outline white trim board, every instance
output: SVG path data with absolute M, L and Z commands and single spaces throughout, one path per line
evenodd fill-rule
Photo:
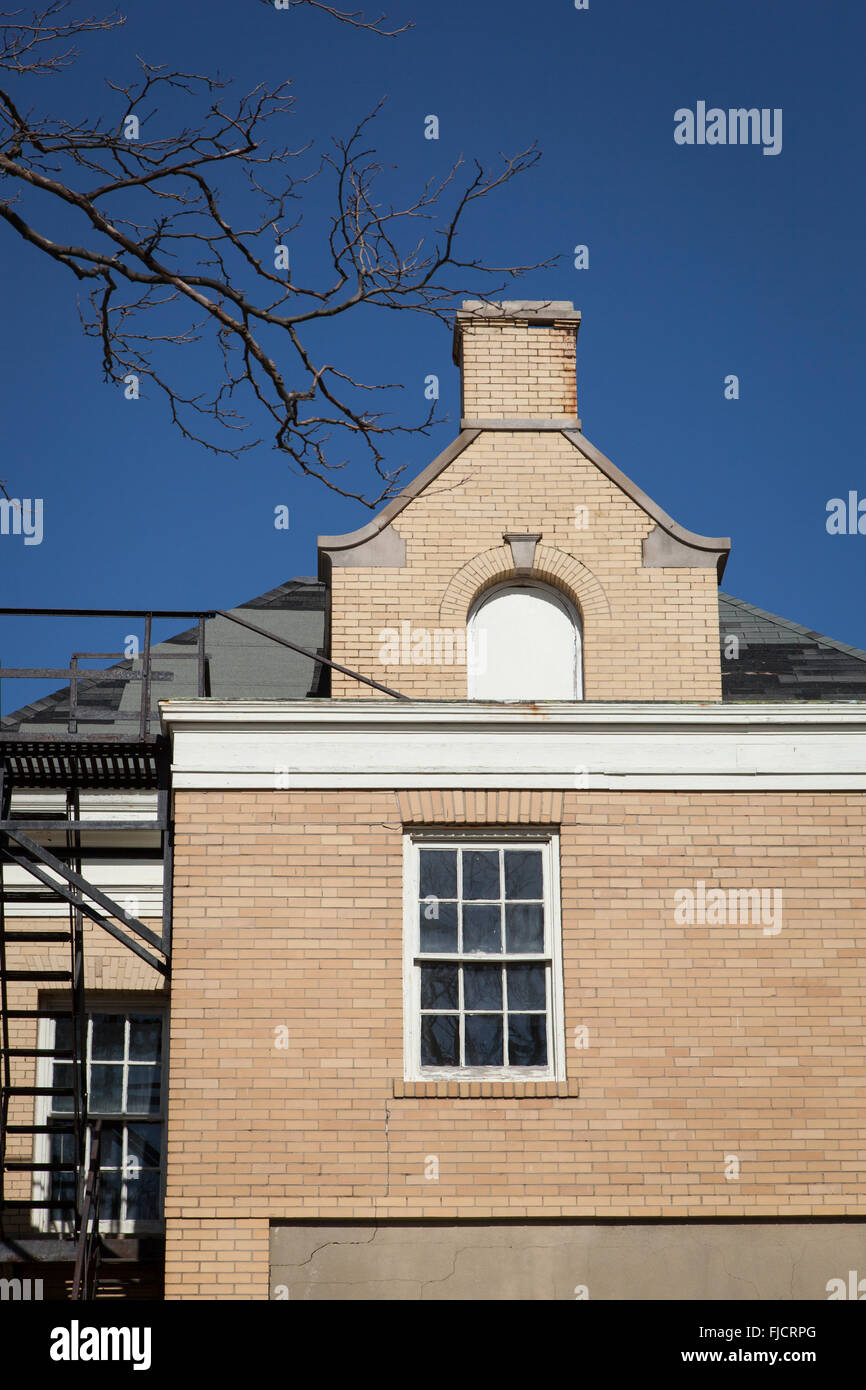
M 161 705 L 163 721 L 173 738 L 173 784 L 180 789 L 462 788 L 670 790 L 866 790 L 866 705 L 763 705 L 759 706 L 600 704 L 491 704 L 482 702 L 304 701 L 271 702 L 169 701 Z

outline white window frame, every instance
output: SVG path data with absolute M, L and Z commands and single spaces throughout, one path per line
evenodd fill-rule
M 467 690 L 469 699 L 476 699 L 476 682 L 480 654 L 478 650 L 477 620 L 487 604 L 506 593 L 524 590 L 534 590 L 542 593 L 562 609 L 572 624 L 574 641 L 573 701 L 583 701 L 583 634 L 580 616 L 574 605 L 564 593 L 553 585 L 531 578 L 502 581 L 485 590 L 472 606 L 467 619 Z M 515 649 L 515 661 L 521 660 L 521 652 Z
M 561 899 L 558 832 L 545 830 L 535 831 L 525 827 L 510 829 L 498 827 L 489 831 L 414 831 L 403 834 L 404 892 L 404 1079 L 411 1081 L 459 1080 L 558 1081 L 566 1078 L 562 956 Z M 456 848 L 485 850 L 527 848 L 542 850 L 544 889 L 543 895 L 545 934 L 543 956 L 548 967 L 548 1061 L 545 1067 L 502 1066 L 490 1067 L 457 1066 L 437 1067 L 421 1066 L 421 1013 L 420 990 L 421 973 L 419 904 L 420 898 L 420 850 Z M 472 954 L 463 956 L 435 953 L 443 958 L 479 963 L 513 960 L 517 963 L 538 960 L 538 956 Z
M 162 1142 L 160 1158 L 159 1209 L 164 1210 L 166 1178 L 169 1017 L 168 1000 L 162 995 L 154 996 L 131 993 L 88 993 L 85 997 L 85 1014 L 160 1014 L 163 1023 L 161 1060 L 160 1111 L 151 1115 L 125 1115 L 123 1120 L 91 1113 L 91 1119 L 105 1118 L 107 1123 L 159 1122 L 162 1126 Z M 165 1229 L 165 1219 L 152 1220 L 100 1218 L 99 1230 L 104 1235 L 132 1236 L 163 1234 Z M 68 1221 L 53 1221 L 50 1209 L 38 1209 L 33 1212 L 35 1227 L 46 1233 L 68 1232 Z M 38 1049 L 51 1050 L 54 1046 L 55 1020 L 41 1017 L 38 1026 Z M 50 1199 L 52 1173 L 34 1173 L 32 1198 L 41 1201 Z M 39 1134 L 34 1137 L 34 1163 L 48 1163 L 51 1156 L 51 1134 Z M 40 1057 L 37 1063 L 37 1086 L 47 1088 L 52 1084 L 54 1058 Z M 51 1097 L 37 1097 L 35 1123 L 44 1127 L 52 1113 Z M 69 996 L 51 996 L 40 1002 L 40 1009 L 64 1011 L 69 1009 Z M 85 1162 L 89 1163 L 89 1137 Z

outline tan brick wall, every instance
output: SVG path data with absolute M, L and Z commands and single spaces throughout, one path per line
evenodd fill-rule
M 543 328 L 522 323 L 495 322 L 488 319 L 465 324 L 462 334 L 462 416 L 467 419 L 516 418 L 539 419 L 577 416 L 575 328 Z
M 180 792 L 176 796 L 177 826 L 168 1197 L 169 1297 L 263 1297 L 267 1278 L 266 1222 L 281 1219 L 807 1216 L 863 1213 L 866 1077 L 861 964 L 866 941 L 866 798 L 847 793 L 565 793 L 561 831 L 563 945 L 568 1077 L 580 1094 L 476 1097 L 395 1097 L 394 1082 L 402 1079 L 402 829 L 397 797 L 391 792 Z M 712 888 L 783 888 L 782 931 L 765 935 L 760 925 L 682 925 L 674 922 L 674 893 L 701 878 Z M 739 1180 L 725 1180 L 726 1155 L 740 1159 Z M 424 1178 L 429 1155 L 439 1157 L 439 1182 Z M 586 1049 L 570 1045 L 578 1026 L 589 1029 Z M 278 1027 L 288 1028 L 288 1049 L 274 1046 Z
M 386 632 L 408 624 L 410 633 L 463 632 L 471 604 L 491 583 L 511 577 L 510 551 L 503 546 L 503 533 L 542 533 L 536 576 L 563 589 L 580 610 L 583 627 L 584 693 L 587 700 L 719 700 L 721 693 L 716 569 L 712 568 L 643 568 L 641 543 L 657 524 L 558 432 L 484 432 L 394 520 L 406 545 L 406 568 L 332 568 L 332 659 L 414 698 L 467 698 L 466 659 L 451 664 L 411 658 L 387 665 Z M 334 671 L 332 689 L 334 697 L 366 698 L 370 689 Z M 587 529 L 576 526 L 575 508 L 587 507 Z M 440 653 L 449 651 L 447 640 L 440 638 Z
M 234 1300 L 268 1299 L 270 1225 L 266 1219 L 205 1219 L 196 1217 L 176 1220 L 169 1226 L 166 1244 L 166 1298 L 199 1301 L 214 1298 Z

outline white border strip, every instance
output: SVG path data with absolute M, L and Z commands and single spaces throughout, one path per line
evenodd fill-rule
M 603 727 L 637 725 L 645 728 L 682 727 L 706 728 L 730 726 L 805 728 L 811 726 L 856 726 L 866 731 L 866 702 L 753 703 L 675 702 L 593 702 L 589 701 L 505 702 L 459 700 L 398 702 L 393 699 L 235 700 L 200 699 L 160 701 L 163 728 L 198 727 L 225 728 L 275 726 L 287 728 L 348 726 L 385 728 L 516 725 Z
M 431 703 L 405 705 L 376 701 L 257 702 L 173 701 L 162 705 L 163 724 L 172 732 L 174 748 L 173 781 L 178 789 L 494 788 L 574 790 L 866 790 L 866 706 L 829 704 L 802 706 L 643 705 Z

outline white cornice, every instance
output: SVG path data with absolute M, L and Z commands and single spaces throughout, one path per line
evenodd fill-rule
M 493 704 L 484 702 L 304 701 L 222 701 L 207 699 L 161 702 L 163 723 L 173 738 L 173 781 L 176 788 L 324 788 L 497 787 L 552 789 L 791 790 L 866 790 L 866 704 L 755 705 L 603 703 Z
M 397 702 L 392 699 L 221 700 L 208 698 L 159 701 L 164 729 L 188 725 L 237 727 L 242 725 L 259 726 L 311 727 L 318 724 L 404 728 L 415 726 L 516 725 L 528 728 L 561 724 L 575 727 L 637 725 L 649 728 L 692 726 L 696 728 L 764 726 L 805 727 L 841 725 L 866 729 L 866 702 L 751 703 L 689 702 L 593 702 L 589 701 L 495 702 L 470 700 Z

